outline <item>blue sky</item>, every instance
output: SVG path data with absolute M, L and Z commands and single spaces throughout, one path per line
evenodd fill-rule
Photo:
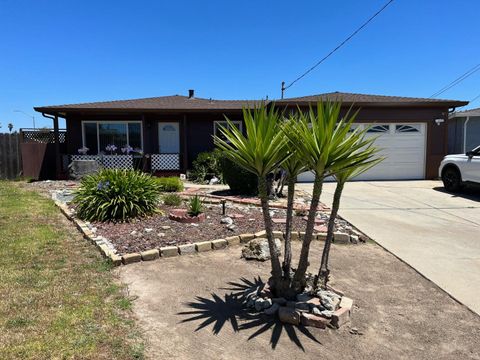
M 280 84 L 283 79 L 289 83 L 327 53 L 383 5 L 387 0 L 259 1 L 178 1 L 0 0 L 0 122 L 5 132 L 7 123 L 12 122 L 16 128 L 31 127 L 31 118 L 13 111 L 18 109 L 34 115 L 33 106 L 181 94 L 186 94 L 189 88 L 194 88 L 198 97 L 233 99 L 280 97 Z M 287 91 L 286 97 L 338 91 L 393 95 L 428 97 L 457 77 L 480 62 L 480 28 L 477 24 L 480 5 L 478 0 L 397 0 L 351 41 L 314 71 Z M 440 97 L 469 100 L 480 94 L 480 71 Z M 36 114 L 37 126 L 51 126 L 51 121 Z M 469 107 L 480 107 L 479 99 Z

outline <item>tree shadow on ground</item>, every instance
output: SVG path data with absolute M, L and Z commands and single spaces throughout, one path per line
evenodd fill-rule
M 252 281 L 245 278 L 242 278 L 237 281 L 228 283 L 229 287 L 220 289 L 229 291 L 231 292 L 222 296 L 214 293 L 211 294 L 211 298 L 201 297 L 196 297 L 194 301 L 184 304 L 193 310 L 179 312 L 178 315 L 187 317 L 180 322 L 183 323 L 197 321 L 201 322 L 194 331 L 198 331 L 212 324 L 213 326 L 212 331 L 216 336 L 223 329 L 226 323 L 230 323 L 231 328 L 235 332 L 247 330 L 256 330 L 247 338 L 250 340 L 258 336 L 265 334 L 270 330 L 270 345 L 274 350 L 281 339 L 282 334 L 286 334 L 290 340 L 301 350 L 305 351 L 300 337 L 304 336 L 319 344 L 321 344 L 310 331 L 305 326 L 295 326 L 280 322 L 276 316 L 269 316 L 262 313 L 250 312 L 246 305 L 246 294 L 256 290 L 258 288 L 262 289 L 265 285 L 259 276 Z

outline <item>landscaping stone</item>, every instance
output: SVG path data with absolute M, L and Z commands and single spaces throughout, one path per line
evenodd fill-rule
M 164 247 L 161 247 L 160 249 L 160 253 L 162 257 L 170 257 L 177 256 L 178 254 L 178 248 L 175 246 L 168 246 Z
M 233 236 L 225 238 L 226 242 L 227 240 L 228 245 L 230 245 L 239 244 L 240 242 L 240 237 L 238 236 Z
M 243 234 L 239 235 L 240 238 L 242 243 L 245 243 L 255 238 L 255 235 L 253 234 Z M 255 220 L 254 218 L 253 220 Z
M 122 256 L 122 260 L 125 265 L 141 261 L 141 257 L 140 253 L 129 253 L 131 254 L 126 254 Z
M 150 233 L 154 230 L 151 228 L 146 228 L 143 230 L 147 233 Z
M 235 231 L 237 228 L 238 227 L 234 224 L 229 224 L 231 225 L 227 225 L 226 228 L 231 231 Z
M 340 301 L 339 306 L 341 308 L 349 308 L 347 309 L 351 310 L 353 306 L 353 300 L 345 296 L 343 296 Z
M 291 234 L 291 239 L 292 241 L 299 240 L 299 233 L 295 231 L 292 231 Z
M 98 172 L 103 167 L 95 160 L 73 160 L 68 166 L 69 175 L 71 179 L 79 180 L 83 178 L 84 176 L 93 174 Z
M 227 216 L 228 217 L 223 217 L 220 221 L 221 224 L 231 225 L 234 222 L 232 218 Z
M 219 239 L 211 241 L 212 247 L 215 250 L 226 248 L 228 244 L 226 240 L 224 239 Z
M 353 244 L 357 244 L 359 241 L 359 237 L 356 235 L 350 235 L 350 240 Z
M 295 308 L 285 307 L 280 307 L 278 310 L 278 315 L 279 319 L 281 322 L 290 324 L 295 325 L 299 325 L 300 323 L 300 312 L 294 309 Z
M 314 230 L 321 233 L 326 233 L 328 229 L 327 226 L 321 225 L 319 225 L 314 227 Z
M 341 308 L 333 312 L 332 316 L 331 323 L 334 327 L 338 329 L 339 328 L 346 323 L 350 321 L 350 310 L 347 308 Z
M 179 245 L 178 248 L 179 252 L 181 255 L 197 253 L 196 252 L 195 244 L 182 244 L 184 245 Z
M 118 255 L 114 254 L 113 253 L 110 257 L 111 260 L 113 265 L 116 266 L 120 266 L 122 263 L 122 257 Z
M 195 243 L 196 249 L 199 252 L 204 252 L 212 250 L 212 245 L 210 241 L 205 241 L 203 242 L 199 242 Z
M 148 261 L 158 259 L 160 255 L 159 252 L 159 250 L 155 249 L 150 250 L 144 251 L 140 253 L 143 261 Z
M 302 325 L 307 326 L 311 326 L 319 328 L 325 329 L 327 325 L 331 322 L 330 320 L 318 315 L 303 312 L 301 315 L 300 320 Z
M 283 238 L 283 232 L 281 231 L 273 231 L 272 233 L 274 238 L 284 239 Z
M 334 242 L 337 243 L 348 244 L 350 241 L 350 235 L 346 233 L 336 232 L 334 234 Z
M 265 238 L 266 236 L 266 232 L 267 231 L 264 230 L 260 231 L 254 234 L 255 238 Z
M 327 233 L 319 233 L 316 235 L 316 239 L 320 241 L 325 241 L 327 236 Z
M 159 227 L 163 230 L 167 230 L 171 229 L 171 226 L 168 226 L 167 225 Z
M 158 233 L 157 236 L 160 237 L 165 237 L 166 234 L 164 233 Z
M 303 241 L 305 237 L 306 233 L 304 232 L 300 232 L 298 233 L 299 239 L 299 240 Z
M 272 218 L 272 222 L 275 224 L 286 224 L 286 218 Z
M 270 259 L 270 254 L 268 240 L 264 238 L 255 238 L 247 243 L 242 250 L 242 257 L 248 260 L 252 259 L 254 260 L 265 261 Z M 279 255 L 281 255 L 281 243 L 279 239 L 274 239 L 276 247 L 277 253 Z

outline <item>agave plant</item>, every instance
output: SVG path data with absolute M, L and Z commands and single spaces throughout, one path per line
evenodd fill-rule
M 188 208 L 188 215 L 192 216 L 196 216 L 200 215 L 203 211 L 203 202 L 198 195 L 194 195 L 196 196 L 191 197 L 189 201 Z
M 229 159 L 258 177 L 258 189 L 271 257 L 272 277 L 272 289 L 280 295 L 288 286 L 288 282 L 283 281 L 281 264 L 275 248 L 272 230 L 272 223 L 269 211 L 269 205 L 267 189 L 267 175 L 276 169 L 291 155 L 287 150 L 285 136 L 280 129 L 281 115 L 272 105 L 269 109 L 263 104 L 255 109 L 244 109 L 243 114 L 246 131 L 245 135 L 227 119 L 229 126 L 220 128 L 222 137 L 214 136 L 214 142 L 225 154 Z

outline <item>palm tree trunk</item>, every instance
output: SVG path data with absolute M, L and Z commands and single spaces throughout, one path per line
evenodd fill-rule
M 260 197 L 266 232 L 269 247 L 272 272 L 271 271 L 273 283 L 272 289 L 276 288 L 280 290 L 281 287 L 282 273 L 280 262 L 276 249 L 274 241 L 272 227 L 272 223 L 269 211 L 268 193 L 267 186 L 267 182 L 265 177 L 258 177 L 258 183 L 259 197 Z
M 290 274 L 292 254 L 291 247 L 291 236 L 293 217 L 293 207 L 295 187 L 295 176 L 288 175 L 287 203 L 286 220 L 285 245 L 284 257 L 283 266 L 283 275 L 285 279 L 290 279 Z
M 322 257 L 318 275 L 315 280 L 315 287 L 317 287 L 319 279 L 323 279 L 323 286 L 326 288 L 330 271 L 328 265 L 329 256 L 331 244 L 333 239 L 334 231 L 335 220 L 337 216 L 340 204 L 341 195 L 344 187 L 344 182 L 338 182 L 335 190 L 333 199 L 332 208 L 329 219 L 326 239 L 322 255 Z
M 305 279 L 305 274 L 309 264 L 308 261 L 310 244 L 312 240 L 312 238 L 315 222 L 316 213 L 318 206 L 322 189 L 323 182 L 323 178 L 317 175 L 316 174 L 313 188 L 312 199 L 310 206 L 305 234 L 305 238 L 303 240 L 298 267 L 295 273 L 292 285 L 293 288 L 297 293 L 302 292 L 306 284 Z

